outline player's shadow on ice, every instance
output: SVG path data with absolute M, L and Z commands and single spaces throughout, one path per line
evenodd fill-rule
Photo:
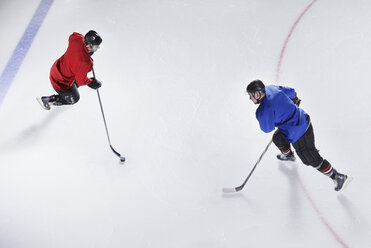
M 301 196 L 300 185 L 298 179 L 297 164 L 293 162 L 284 162 L 278 161 L 278 167 L 279 171 L 283 173 L 288 180 L 289 186 L 288 192 L 289 196 L 289 209 L 288 214 L 289 212 L 288 220 L 291 220 L 291 226 L 293 230 L 299 230 L 302 216 L 301 210 L 302 210 L 301 203 L 302 205 Z
M 222 192 L 222 197 L 226 199 L 240 199 L 244 200 L 248 202 L 252 202 L 241 192 L 230 193 L 226 193 Z
M 369 225 L 368 221 L 354 204 L 345 196 L 342 194 L 337 195 L 338 200 L 344 209 L 347 214 L 348 214 L 349 220 L 348 226 L 350 227 L 356 232 L 360 234 L 366 233 Z
M 39 120 L 39 122 L 30 126 L 24 130 L 19 133 L 19 135 L 10 141 L 4 141 L 0 146 L 0 154 L 5 153 L 16 151 L 18 148 L 26 146 L 35 143 L 37 139 L 40 135 L 42 135 L 44 129 L 61 113 L 67 109 L 64 108 L 56 108 L 52 110 L 43 119 Z

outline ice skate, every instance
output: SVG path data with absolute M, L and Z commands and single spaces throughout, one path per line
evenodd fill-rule
M 335 191 L 341 191 L 348 185 L 352 178 L 348 178 L 348 176 L 340 173 L 337 173 L 335 176 L 335 178 L 333 180 L 335 184 Z
M 288 154 L 284 154 L 282 153 L 277 155 L 277 159 L 281 160 L 282 161 L 295 161 L 296 159 L 293 152 L 291 150 Z
M 50 97 L 44 96 L 40 97 L 37 97 L 36 99 L 39 103 L 43 109 L 48 110 L 52 109 L 51 108 L 49 103 L 50 101 Z

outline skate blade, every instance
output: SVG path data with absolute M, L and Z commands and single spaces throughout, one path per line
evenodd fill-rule
M 41 97 L 36 97 L 36 99 L 42 108 L 46 110 L 50 110 L 51 108 L 49 104 L 48 103 L 48 107 L 45 107 L 43 101 L 42 102 Z
M 278 160 L 284 162 L 295 162 L 296 161 L 296 157 L 295 157 L 292 159 L 282 159 L 277 157 Z
M 353 177 L 347 176 L 347 178 L 343 185 L 343 187 L 337 192 L 342 192 L 350 183 L 353 179 Z

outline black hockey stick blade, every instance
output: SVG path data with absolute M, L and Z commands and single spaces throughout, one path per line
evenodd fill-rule
M 111 150 L 119 157 L 121 162 L 125 162 L 126 158 L 125 160 L 125 157 L 121 156 L 121 154 L 116 151 L 112 146 L 111 144 L 110 146 Z

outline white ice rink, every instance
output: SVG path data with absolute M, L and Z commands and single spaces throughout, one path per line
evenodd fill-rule
M 338 247 L 371 248 L 371 155 L 369 141 L 371 137 L 371 14 L 371 0 L 290 0 L 284 1 L 262 0 L 55 0 L 35 37 L 0 106 L 0 248 L 173 248 Z M 259 77 L 267 84 L 277 84 L 294 87 L 302 101 L 301 107 L 311 115 L 317 147 L 336 169 L 353 177 L 352 183 L 341 193 L 335 192 L 333 181 L 301 162 L 281 163 L 275 157 L 279 149 L 271 146 L 241 193 L 224 195 L 221 188 L 240 186 L 273 135 L 261 132 L 255 116 L 255 107 L 245 93 L 246 84 Z M 69 35 L 75 31 L 85 34 L 90 29 L 96 30 L 103 38 L 101 49 L 93 55 L 96 76 L 103 84 L 100 92 L 113 147 L 128 159 L 123 165 L 109 148 L 96 92 L 88 87 L 79 87 L 81 98 L 77 105 L 42 110 L 34 97 L 54 93 L 49 80 L 50 66 L 66 51 Z M 0 74 L 5 68 L 41 0 L 0 0 Z

